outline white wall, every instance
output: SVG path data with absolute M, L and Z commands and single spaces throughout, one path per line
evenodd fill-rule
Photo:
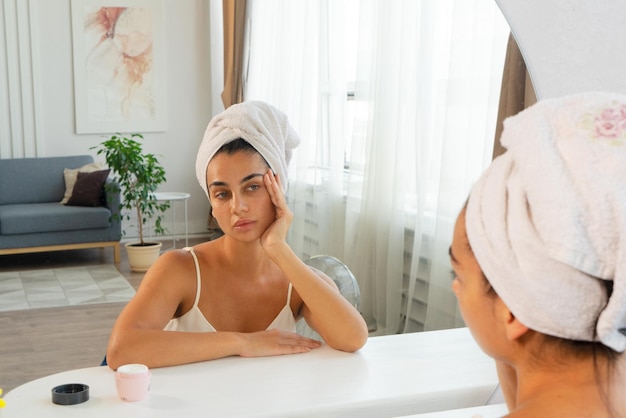
M 0 48 L 0 65 L 2 86 L 0 116 L 0 158 L 67 155 L 74 154 L 96 154 L 88 148 L 104 140 L 101 134 L 75 134 L 73 68 L 70 0 L 3 0 L 0 23 L 0 33 L 8 48 Z M 188 204 L 190 234 L 205 234 L 207 225 L 208 203 L 196 180 L 194 171 L 195 155 L 205 128 L 212 115 L 212 93 L 219 96 L 220 92 L 211 92 L 211 80 L 209 22 L 209 3 L 202 0 L 163 0 L 165 38 L 167 117 L 167 128 L 165 132 L 145 133 L 144 149 L 159 155 L 167 174 L 167 183 L 158 191 L 183 191 L 191 194 Z M 178 231 L 183 231 L 182 212 L 177 206 Z M 130 229 L 126 239 L 136 234 Z M 166 227 L 171 218 L 168 214 Z M 32 100 L 28 97 L 32 89 Z

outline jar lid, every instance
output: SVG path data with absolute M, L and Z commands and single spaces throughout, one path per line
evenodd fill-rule
M 70 384 L 65 384 L 57 386 L 52 389 L 52 402 L 61 405 L 72 405 L 86 402 L 89 398 L 89 386 L 81 383 L 72 383 Z

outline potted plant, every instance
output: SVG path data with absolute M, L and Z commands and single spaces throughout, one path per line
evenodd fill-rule
M 161 242 L 148 242 L 143 238 L 146 225 L 149 220 L 154 221 L 154 230 L 156 234 L 163 234 L 165 230 L 162 225 L 164 212 L 169 208 L 169 203 L 157 201 L 154 194 L 160 184 L 166 182 L 165 171 L 154 154 L 144 153 L 141 143 L 137 140 L 143 140 L 143 136 L 138 133 L 134 133 L 129 136 L 116 133 L 100 144 L 90 148 L 97 150 L 97 155 L 103 155 L 108 167 L 112 171 L 114 181 L 107 184 L 108 189 L 113 192 L 121 192 L 120 218 L 130 220 L 133 213 L 137 220 L 139 241 L 125 244 L 128 253 L 130 268 L 134 271 L 146 271 L 154 261 L 158 258 L 162 244 Z

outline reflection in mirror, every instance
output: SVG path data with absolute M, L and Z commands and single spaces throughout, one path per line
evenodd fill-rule
M 303 139 L 292 161 L 288 197 L 295 216 L 288 241 L 302 259 L 318 254 L 333 255 L 346 263 L 357 277 L 361 290 L 361 309 L 374 335 L 463 326 L 451 285 L 448 255 L 454 220 L 474 180 L 491 160 L 503 66 L 509 29 L 496 4 L 490 0 L 438 0 L 379 2 L 354 0 L 339 2 L 273 2 L 248 0 L 247 69 L 244 96 L 246 100 L 264 100 L 285 111 Z

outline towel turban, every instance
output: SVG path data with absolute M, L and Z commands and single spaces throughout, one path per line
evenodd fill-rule
M 516 115 L 505 120 L 501 141 L 508 151 L 495 159 L 472 188 L 466 211 L 466 227 L 469 241 L 475 256 L 490 284 L 519 320 L 531 329 L 550 335 L 573 340 L 598 341 L 618 352 L 624 352 L 626 343 L 626 96 L 612 93 L 590 92 L 541 101 Z
M 198 181 L 208 198 L 206 175 L 209 162 L 222 146 L 236 139 L 242 138 L 252 145 L 263 157 L 268 163 L 271 168 L 279 177 L 285 193 L 288 183 L 288 167 L 293 151 L 300 144 L 300 138 L 289 123 L 286 115 L 281 111 L 266 103 L 259 101 L 249 101 L 230 106 L 226 110 L 212 118 L 208 125 L 197 154 L 196 165 L 196 175 Z

